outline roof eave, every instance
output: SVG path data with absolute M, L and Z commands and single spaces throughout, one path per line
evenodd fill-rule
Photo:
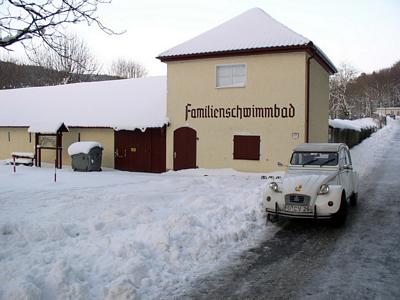
M 297 52 L 301 51 L 305 51 L 312 55 L 316 54 L 316 59 L 324 68 L 330 75 L 332 75 L 337 72 L 336 68 L 326 55 L 317 47 L 311 42 L 310 43 L 303 45 L 284 46 L 243 49 L 236 50 L 216 51 L 211 52 L 195 53 L 175 55 L 161 55 L 156 58 L 163 62 L 167 62 L 198 59 L 223 57 L 230 56 L 257 55 L 261 54 L 274 53 Z

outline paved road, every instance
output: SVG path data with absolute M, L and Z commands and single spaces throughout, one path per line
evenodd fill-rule
M 325 223 L 310 221 L 285 221 L 277 224 L 283 228 L 271 239 L 267 240 L 258 247 L 243 254 L 235 265 L 230 266 L 193 284 L 192 289 L 181 298 L 203 299 L 400 299 L 400 132 L 399 130 L 391 145 L 382 156 L 377 158 L 376 166 L 371 173 L 363 178 L 360 184 L 359 206 L 349 209 L 349 216 L 345 227 L 336 229 Z

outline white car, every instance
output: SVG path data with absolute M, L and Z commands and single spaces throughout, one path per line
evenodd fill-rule
M 299 218 L 330 219 L 337 225 L 343 224 L 346 219 L 348 201 L 351 206 L 357 205 L 358 191 L 358 174 L 353 170 L 350 153 L 347 145 L 340 143 L 306 143 L 296 147 L 293 151 L 287 173 L 283 176 L 272 179 L 265 196 L 266 210 L 268 214 L 268 219 L 272 220 L 280 216 Z

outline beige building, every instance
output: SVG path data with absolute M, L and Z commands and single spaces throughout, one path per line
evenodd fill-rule
M 61 123 L 65 125 L 58 147 L 63 164 L 70 164 L 67 147 L 77 141 L 98 141 L 104 146 L 103 166 L 130 171 L 162 172 L 167 169 L 206 168 L 232 168 L 243 171 L 265 172 L 276 169 L 277 161 L 287 163 L 292 149 L 302 142 L 328 142 L 328 113 L 329 75 L 337 71 L 325 54 L 308 39 L 287 28 L 256 7 L 215 28 L 160 54 L 158 58 L 167 64 L 167 78 L 161 77 L 47 87 L 0 91 L 2 105 L 8 109 L 0 111 L 0 159 L 10 158 L 11 152 L 37 152 L 39 146 L 43 161 L 54 162 L 55 149 L 46 149 L 44 143 L 53 137 L 43 134 L 55 134 Z
M 244 171 L 267 171 L 274 170 L 278 161 L 287 163 L 292 149 L 298 144 L 306 142 L 328 142 L 328 109 L 329 75 L 337 71 L 335 67 L 323 52 L 309 40 L 284 26 L 256 7 L 227 22 L 192 39 L 160 54 L 158 58 L 167 64 L 167 113 L 170 123 L 167 133 L 167 168 L 175 170 L 194 167 L 207 168 L 232 168 Z
M 165 172 L 165 136 L 168 119 L 166 115 L 166 76 L 146 78 L 72 84 L 56 86 L 1 90 L 0 96 L 2 107 L 0 111 L 0 160 L 10 159 L 13 152 L 35 153 L 37 161 L 55 164 L 56 159 L 59 165 L 71 165 L 67 149 L 73 143 L 81 141 L 96 141 L 103 145 L 103 167 L 115 168 L 122 170 L 148 172 Z M 63 130 L 58 130 L 63 123 Z
M 379 116 L 385 116 L 389 115 L 396 116 L 400 116 L 400 107 L 377 107 L 376 110 L 375 114 L 377 114 Z

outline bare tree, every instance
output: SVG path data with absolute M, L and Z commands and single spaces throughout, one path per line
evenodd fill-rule
M 348 88 L 350 83 L 356 78 L 357 72 L 354 67 L 348 64 L 342 63 L 339 67 L 338 73 L 337 73 L 330 78 L 330 89 L 329 102 L 330 116 L 333 118 L 342 118 L 347 119 L 351 117 L 351 111 L 353 107 L 349 100 L 347 93 Z
M 50 69 L 58 71 L 63 73 L 63 83 L 76 82 L 81 81 L 82 74 L 92 75 L 96 73 L 98 69 L 98 66 L 96 61 L 85 41 L 79 38 L 74 34 L 66 34 L 57 38 L 58 51 L 55 51 L 52 47 L 46 46 L 36 49 L 35 48 L 31 54 L 28 53 L 29 58 L 37 65 Z
M 144 77 L 147 75 L 147 71 L 145 67 L 139 63 L 134 61 L 135 60 L 130 60 L 122 58 L 119 58 L 119 59 L 113 62 L 111 66 L 111 71 L 110 69 L 111 74 L 117 76 L 125 78 L 137 78 Z
M 27 42 L 37 38 L 41 39 L 47 46 L 58 52 L 60 48 L 57 40 L 63 35 L 62 31 L 65 24 L 87 23 L 88 25 L 95 24 L 103 31 L 109 34 L 114 34 L 115 32 L 103 25 L 96 14 L 99 5 L 112 2 L 109 0 L 37 0 L 33 1 L 29 0 L 0 0 L 0 48 L 8 49 L 10 45 L 21 42 L 25 49 L 31 47 Z

